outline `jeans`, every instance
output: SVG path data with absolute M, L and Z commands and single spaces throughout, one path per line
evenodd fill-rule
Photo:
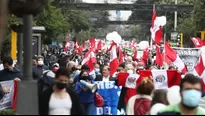
M 95 106 L 95 104 L 93 103 L 81 103 L 81 106 L 84 114 L 87 115 L 93 115 L 94 110 Z

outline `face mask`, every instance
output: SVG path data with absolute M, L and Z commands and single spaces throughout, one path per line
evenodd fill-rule
M 43 65 L 45 63 L 42 61 L 38 61 L 38 65 Z
M 82 75 L 81 80 L 90 80 L 89 76 L 83 76 Z
M 197 107 L 198 107 L 199 104 L 201 99 L 202 93 L 200 91 L 194 90 L 187 90 L 182 93 L 183 95 L 183 105 L 187 106 L 188 107 L 193 109 Z
M 128 70 L 127 73 L 133 74 L 135 72 L 132 70 Z
M 95 71 L 95 73 L 99 73 L 100 71 L 101 70 L 96 68 Z
M 67 84 L 66 83 L 56 82 L 56 87 L 60 90 L 61 90 L 67 87 Z
M 76 71 L 76 68 L 74 67 L 71 68 L 72 71 Z

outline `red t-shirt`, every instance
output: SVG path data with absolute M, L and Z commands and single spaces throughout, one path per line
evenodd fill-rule
M 139 98 L 141 99 L 137 99 L 135 100 L 134 109 L 134 115 L 145 115 L 150 111 L 151 105 L 151 100 L 150 100 L 146 98 Z

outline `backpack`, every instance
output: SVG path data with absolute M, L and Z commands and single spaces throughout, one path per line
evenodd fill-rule
M 46 71 L 42 73 L 44 74 L 42 76 L 38 81 L 38 92 L 41 93 L 54 85 L 54 78 L 52 74 L 52 76 L 49 74 L 53 73 L 53 72 L 49 70 L 50 71 Z

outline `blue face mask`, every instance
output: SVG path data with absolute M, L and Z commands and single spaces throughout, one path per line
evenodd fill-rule
M 184 105 L 191 108 L 195 108 L 198 107 L 198 106 L 200 103 L 201 98 L 202 94 L 201 92 L 193 89 L 191 90 L 186 90 L 182 93 L 183 95 L 183 101 L 182 101 Z
M 100 69 L 95 69 L 95 73 L 100 73 Z

